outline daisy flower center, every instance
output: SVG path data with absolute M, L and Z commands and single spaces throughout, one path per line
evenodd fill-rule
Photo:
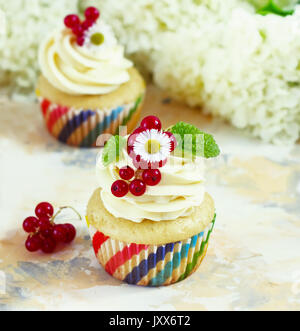
M 150 154 L 152 154 L 150 155 L 156 154 L 160 151 L 161 147 L 160 142 L 156 140 L 150 139 L 150 141 L 149 139 L 145 145 L 145 151 Z
M 98 32 L 92 35 L 90 39 L 91 43 L 97 46 L 99 46 L 104 43 L 104 35 L 102 33 Z

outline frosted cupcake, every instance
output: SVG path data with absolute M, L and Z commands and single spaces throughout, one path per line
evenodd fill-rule
M 134 68 L 132 63 L 124 57 L 124 48 L 119 45 L 110 27 L 101 20 L 99 11 L 93 7 L 89 7 L 85 13 L 85 19 L 82 23 L 77 15 L 70 15 L 65 18 L 65 26 L 52 33 L 40 46 L 39 55 L 39 62 L 42 73 L 38 81 L 36 90 L 46 125 L 50 133 L 61 142 L 80 147 L 89 147 L 96 146 L 97 137 L 104 133 L 116 134 L 119 126 L 127 126 L 130 133 L 135 128 L 139 117 L 145 91 L 145 84 L 139 72 Z
M 162 131 L 160 122 L 158 118 L 151 116 L 142 121 L 140 128 L 127 138 L 117 136 L 110 139 L 103 150 L 97 164 L 97 174 L 100 186 L 94 193 L 88 204 L 87 213 L 87 220 L 96 256 L 100 263 L 113 277 L 131 284 L 147 286 L 157 286 L 168 285 L 181 281 L 197 270 L 206 255 L 209 239 L 215 223 L 215 212 L 214 201 L 204 188 L 204 159 L 217 156 L 219 149 L 212 136 L 204 133 L 195 127 L 181 122 L 166 131 Z M 187 140 L 182 139 L 188 134 Z

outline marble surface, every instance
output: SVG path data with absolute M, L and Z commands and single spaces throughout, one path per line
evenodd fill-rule
M 217 216 L 216 227 L 211 239 L 207 257 L 198 271 L 188 279 L 173 286 L 158 288 L 142 288 L 125 285 L 110 277 L 96 261 L 85 224 L 78 221 L 70 214 L 65 214 L 61 220 L 71 220 L 78 229 L 78 237 L 72 245 L 53 255 L 29 254 L 24 249 L 25 234 L 21 231 L 22 219 L 32 214 L 36 204 L 44 200 L 52 202 L 55 206 L 72 205 L 84 215 L 87 201 L 97 185 L 94 169 L 97 150 L 80 150 L 63 146 L 50 137 L 44 127 L 36 104 L 15 104 L 4 100 L 0 101 L 0 310 L 24 309 L 53 310 L 61 309 L 128 310 L 300 310 L 300 146 L 280 147 L 264 144 L 232 128 L 222 121 L 202 115 L 199 110 L 188 108 L 173 101 L 154 87 L 149 87 L 144 114 L 157 113 L 162 119 L 166 127 L 179 120 L 195 123 L 204 130 L 213 133 L 222 149 L 222 156 L 208 162 L 207 188 L 216 200 Z

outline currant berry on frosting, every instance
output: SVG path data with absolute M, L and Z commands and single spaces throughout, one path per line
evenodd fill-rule
M 91 21 L 95 21 L 100 17 L 100 13 L 98 9 L 94 7 L 88 7 L 85 11 L 85 15 L 86 19 Z
M 111 191 L 113 195 L 120 198 L 126 196 L 129 191 L 128 183 L 123 180 L 119 180 L 117 181 L 116 181 L 112 184 Z
M 83 46 L 85 44 L 86 36 L 86 32 L 96 23 L 100 16 L 100 13 L 98 9 L 94 7 L 88 7 L 85 11 L 85 20 L 81 21 L 78 15 L 71 14 L 65 17 L 64 23 L 67 28 L 71 29 L 73 33 L 76 37 L 76 41 L 79 46 Z M 104 35 L 100 32 L 96 32 L 91 35 L 90 40 L 93 45 L 100 46 L 104 41 Z
M 65 26 L 72 29 L 73 28 L 80 25 L 80 20 L 78 16 L 78 15 L 71 14 L 71 15 L 66 16 L 64 20 L 64 22 Z
M 129 187 L 130 192 L 135 196 L 141 196 L 145 194 L 146 190 L 146 185 L 144 181 L 138 179 L 134 179 L 136 180 L 132 181 Z
M 142 177 L 147 186 L 154 186 L 158 185 L 161 181 L 162 178 L 160 170 L 156 169 L 151 169 L 147 170 L 144 170 Z
M 130 180 L 134 177 L 135 173 L 133 169 L 131 167 L 127 166 L 122 168 L 119 171 L 120 178 L 124 180 Z
M 162 128 L 162 124 L 159 118 L 155 116 L 149 116 L 145 118 L 144 118 L 141 123 L 140 127 L 145 130 L 149 130 L 154 129 L 160 131 Z
M 78 37 L 83 37 L 85 31 L 82 25 L 77 25 L 73 27 L 72 30 L 74 34 Z
M 91 20 L 86 19 L 82 24 L 82 26 L 85 31 L 89 29 L 95 22 Z

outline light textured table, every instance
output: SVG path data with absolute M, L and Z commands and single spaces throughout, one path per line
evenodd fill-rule
M 290 147 L 275 147 L 246 136 L 223 122 L 201 115 L 200 111 L 191 109 L 166 99 L 167 95 L 150 86 L 144 114 L 158 114 L 163 120 L 165 127 L 180 120 L 191 122 L 214 134 L 223 152 L 222 157 L 208 162 L 207 189 L 215 198 L 217 210 L 216 228 L 212 236 L 206 260 L 197 272 L 185 281 L 169 287 L 159 288 L 140 288 L 123 284 L 107 275 L 95 259 L 85 224 L 74 220 L 74 224 L 78 227 L 78 236 L 74 244 L 54 255 L 30 254 L 24 250 L 25 235 L 21 229 L 23 219 L 32 214 L 36 204 L 44 200 L 52 202 L 55 206 L 72 205 L 84 215 L 87 202 L 97 184 L 94 168 L 97 150 L 80 150 L 63 146 L 50 137 L 44 128 L 37 105 L 2 103 L 0 113 L 0 310 L 19 309 L 88 309 L 111 310 L 256 310 L 283 309 L 300 310 L 300 146 Z

